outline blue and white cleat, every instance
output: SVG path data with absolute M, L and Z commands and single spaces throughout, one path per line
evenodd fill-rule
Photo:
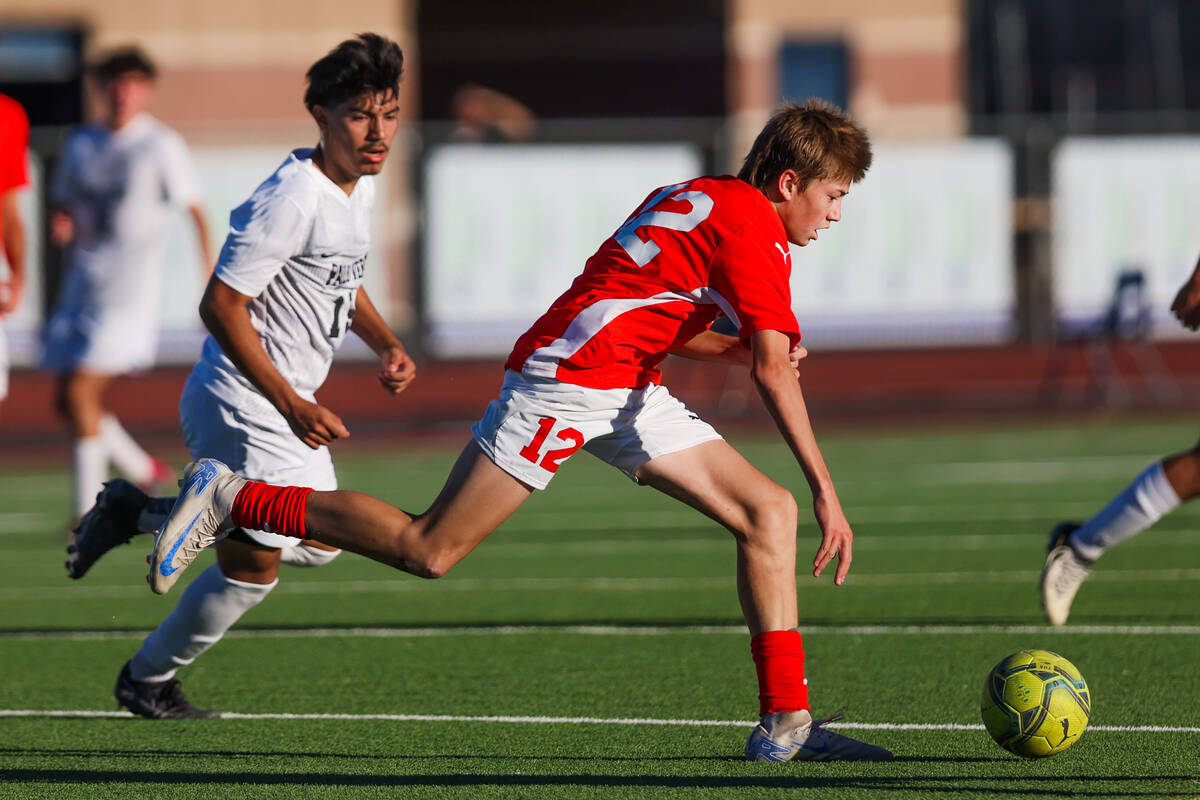
M 150 571 L 147 578 L 151 588 L 156 594 L 165 594 L 175 584 L 183 570 L 191 564 L 202 550 L 225 536 L 233 527 L 229 519 L 233 501 L 247 480 L 231 472 L 221 461 L 204 458 L 188 465 L 180 482 L 181 494 L 155 536 L 155 543 L 149 559 Z
M 751 761 L 794 761 L 801 760 L 824 761 L 846 760 L 853 761 L 891 761 L 894 757 L 891 752 L 881 747 L 865 743 L 826 729 L 825 725 L 843 718 L 842 711 L 824 720 L 814 720 L 808 710 L 794 712 L 766 714 L 753 730 L 746 744 L 745 757 Z

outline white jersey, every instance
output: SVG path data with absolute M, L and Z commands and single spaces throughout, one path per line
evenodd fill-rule
M 248 306 L 251 321 L 270 360 L 286 381 L 303 397 L 310 399 L 326 378 L 332 358 L 350 326 L 370 244 L 370 222 L 375 192 L 373 177 L 360 177 L 349 197 L 311 162 L 311 148 L 293 151 L 272 176 L 260 185 L 249 199 L 230 214 L 230 230 L 214 272 L 217 278 L 238 292 L 254 298 Z M 258 392 L 225 354 L 212 336 L 205 341 L 197 370 L 207 372 L 214 391 L 232 400 L 238 389 Z
M 159 296 L 162 257 L 171 212 L 178 208 L 201 202 L 201 194 L 184 140 L 179 134 L 144 112 L 114 132 L 105 126 L 87 125 L 75 129 L 66 144 L 50 190 L 53 204 L 70 211 L 76 228 L 66 280 L 58 305 L 86 312 L 101 309 L 120 309 L 138 315 L 152 314 Z

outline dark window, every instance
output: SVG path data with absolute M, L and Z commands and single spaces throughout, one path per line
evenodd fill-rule
M 846 109 L 848 99 L 847 62 L 847 47 L 841 41 L 799 42 L 786 42 L 780 52 L 780 99 L 801 102 L 811 97 L 818 97 Z
M 49 27 L 0 26 L 0 92 L 17 100 L 24 108 L 33 126 L 49 126 L 75 124 L 81 121 L 83 111 L 82 50 L 83 36 L 80 30 Z

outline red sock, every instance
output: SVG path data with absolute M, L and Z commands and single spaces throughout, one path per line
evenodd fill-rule
M 776 630 L 764 632 L 753 637 L 751 643 L 751 651 L 756 666 L 759 684 L 760 714 L 795 711 L 809 708 L 807 683 L 803 668 L 804 656 L 801 633 L 791 630 Z
M 276 486 L 256 481 L 247 481 L 234 500 L 231 512 L 231 520 L 234 525 L 252 530 L 261 530 L 283 535 L 303 538 L 306 534 L 305 520 L 307 499 L 313 489 L 305 487 Z

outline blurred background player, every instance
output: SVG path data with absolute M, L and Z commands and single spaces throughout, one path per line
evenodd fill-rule
M 396 395 L 416 376 L 413 363 L 362 287 L 375 191 L 373 176 L 381 171 L 398 125 L 398 93 L 404 58 L 396 43 L 372 33 L 341 43 L 309 69 L 305 102 L 320 130 L 318 147 L 295 150 L 230 218 L 230 231 L 199 309 L 210 334 L 179 402 L 183 429 L 192 457 L 218 457 L 249 478 L 337 489 L 337 481 L 327 444 L 350 434 L 338 415 L 316 402 L 314 394 L 327 377 L 333 355 L 349 329 L 381 357 L 380 385 Z M 122 669 L 115 691 L 118 703 L 147 718 L 212 717 L 187 701 L 174 677 L 177 669 L 192 662 L 275 587 L 280 561 L 306 567 L 330 562 L 338 549 L 260 530 L 244 530 L 228 536 L 217 546 L 217 562 L 190 584 L 173 611 Z M 170 510 L 175 498 L 149 498 L 126 481 L 110 481 L 78 528 L 67 566 L 70 577 L 79 578 L 101 554 L 140 531 L 152 532 Z
M 214 263 L 200 191 L 183 138 L 146 112 L 156 75 L 155 65 L 137 48 L 124 48 L 112 52 L 98 61 L 92 69 L 104 114 L 100 123 L 81 126 L 67 138 L 51 187 L 50 236 L 56 245 L 70 248 L 64 281 L 45 331 L 43 366 L 56 374 L 55 403 L 73 438 L 74 515 L 77 520 L 94 502 L 112 464 L 146 490 L 174 479 L 174 472 L 139 446 L 103 403 L 105 390 L 116 376 L 151 367 L 155 356 L 163 252 L 171 211 L 186 206 L 195 225 L 205 275 Z
M 20 190 L 28 184 L 26 160 L 29 132 L 28 118 L 20 104 L 5 95 L 0 95 L 0 411 L 8 392 L 9 358 L 2 317 L 15 311 L 21 301 L 25 277 L 25 228 L 18 202 Z
M 756 387 L 809 483 L 822 539 L 813 562 L 814 577 L 836 558 L 835 584 L 842 584 L 851 564 L 853 535 L 811 428 L 796 369 L 800 335 L 790 298 L 791 244 L 805 246 L 841 217 L 841 200 L 871 165 L 867 135 L 834 106 L 814 100 L 803 106 L 787 104 L 773 115 L 752 146 L 738 176 L 705 177 L 656 189 L 586 263 L 585 270 L 517 342 L 506 363 L 506 378 L 429 510 L 415 518 L 369 495 L 249 482 L 209 459 L 188 467 L 183 492 L 156 539 L 149 578 L 153 591 L 165 593 L 196 554 L 233 525 L 313 537 L 422 577 L 440 578 L 519 508 L 535 489 L 544 489 L 565 460 L 582 448 L 631 477 L 695 508 L 729 529 L 736 540 L 738 593 L 759 678 L 761 720 L 745 746 L 750 760 L 888 760 L 891 752 L 830 731 L 810 714 L 798 620 L 796 577 L 797 504 L 791 493 L 763 474 L 660 384 L 659 363 L 670 354 L 749 367 Z M 708 329 L 721 314 L 736 323 L 737 338 Z
M 1049 622 L 1055 626 L 1066 624 L 1074 598 L 1096 560 L 1110 548 L 1142 532 L 1184 502 L 1200 495 L 1200 443 L 1187 451 L 1168 456 L 1148 467 L 1094 516 L 1083 524 L 1067 522 L 1060 523 L 1051 531 L 1048 553 L 1040 581 L 1042 607 Z M 1172 306 L 1172 312 L 1186 328 L 1196 330 L 1200 325 L 1200 261 L 1192 274 L 1178 292 Z

